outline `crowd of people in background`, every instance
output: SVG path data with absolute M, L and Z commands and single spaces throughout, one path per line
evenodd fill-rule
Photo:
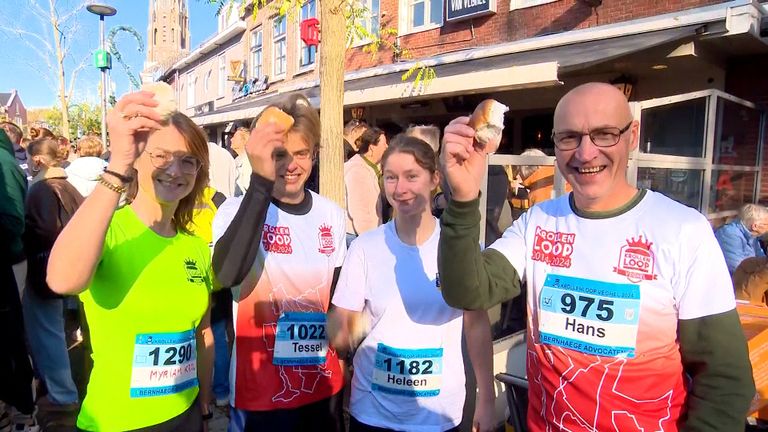
M 557 106 L 553 136 L 558 168 L 568 181 L 567 196 L 552 201 L 556 167 L 545 165 L 493 167 L 485 174 L 485 154 L 473 147 L 474 132 L 465 117 L 456 118 L 443 131 L 436 125 L 348 122 L 343 130 L 345 210 L 318 193 L 320 118 L 307 99 L 297 94 L 273 105 L 294 118 L 291 126 L 260 120 L 236 128 L 222 147 L 179 111 L 162 118 L 150 91 L 124 95 L 108 116 L 109 148 L 94 134 L 71 141 L 39 126 L 25 132 L 12 122 L 0 122 L 0 271 L 0 326 L 6 333 L 6 349 L 0 351 L 0 431 L 43 431 L 45 413 L 62 413 L 76 419 L 78 431 L 204 431 L 215 407 L 227 409 L 230 432 L 275 431 L 491 431 L 496 427 L 492 366 L 492 329 L 485 309 L 503 301 L 502 317 L 528 333 L 528 370 L 536 378 L 528 424 L 534 432 L 581 424 L 554 387 L 575 362 L 587 372 L 590 359 L 600 358 L 607 372 L 619 360 L 635 381 L 652 378 L 653 385 L 599 401 L 611 409 L 639 413 L 634 403 L 668 388 L 669 405 L 647 405 L 634 420 L 673 428 L 678 421 L 728 430 L 742 420 L 752 392 L 744 341 L 734 317 L 734 293 L 720 284 L 732 274 L 736 298 L 764 301 L 767 258 L 759 239 L 768 232 L 768 209 L 747 204 L 737 220 L 712 233 L 702 216 L 656 193 L 626 183 L 626 161 L 639 133 L 623 96 L 610 86 L 592 83 L 573 89 Z M 640 258 L 655 244 L 677 251 L 681 225 L 686 241 L 707 252 L 706 260 L 688 252 L 659 253 L 652 269 L 597 267 L 594 254 L 627 243 Z M 579 413 L 594 413 L 598 431 L 614 420 L 601 416 L 589 386 L 597 378 L 590 372 L 575 400 Z M 87 390 L 78 389 L 68 351 L 81 342 L 88 348 Z M 489 182 L 485 250 L 479 247 L 478 194 L 483 177 Z M 581 318 L 603 325 L 604 344 L 567 330 Z M 668 224 L 650 224 L 646 212 L 670 211 Z M 573 319 L 577 298 L 598 309 Z M 505 232 L 498 223 L 505 204 L 514 222 Z M 687 288 L 705 282 L 710 305 Z M 715 342 L 728 346 L 729 359 L 705 348 Z M 557 309 L 539 298 L 562 296 Z M 615 302 L 638 308 L 614 314 Z M 543 150 L 530 148 L 522 156 L 545 157 Z M 544 412 L 546 403 L 563 416 L 555 418 Z M 566 332 L 550 327 L 564 319 Z M 658 291 L 638 288 L 645 280 Z M 587 296 L 595 286 L 605 295 Z M 715 253 L 719 241 L 725 260 Z

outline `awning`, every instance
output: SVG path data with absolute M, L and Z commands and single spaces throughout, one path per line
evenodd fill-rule
M 559 74 L 587 68 L 600 63 L 669 43 L 694 38 L 700 25 L 687 26 L 606 39 L 562 45 L 543 49 L 523 51 L 486 58 L 472 59 L 474 50 L 467 50 L 465 60 L 459 60 L 452 63 L 435 66 L 436 76 L 425 89 L 414 89 L 413 80 L 402 82 L 402 72 L 386 74 L 345 81 L 344 106 L 382 104 L 394 101 L 413 100 L 460 94 L 478 93 L 557 85 L 561 83 Z M 292 88 L 238 104 L 232 104 L 217 111 L 192 119 L 199 125 L 213 124 L 255 117 L 267 106 L 287 94 L 301 90 L 315 106 L 319 106 L 319 88 L 315 82 L 303 89 Z

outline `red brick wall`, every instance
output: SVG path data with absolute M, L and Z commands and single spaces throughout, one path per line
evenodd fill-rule
M 578 0 L 562 0 L 538 6 L 509 11 L 510 0 L 497 0 L 497 14 L 491 16 L 453 23 L 446 23 L 443 27 L 401 37 L 402 46 L 409 49 L 415 58 L 427 57 L 448 52 L 529 38 L 536 36 L 615 23 L 720 3 L 723 0 L 603 0 L 603 4 L 595 10 Z M 391 54 L 383 52 L 377 61 L 372 61 L 370 55 L 355 49 L 349 51 L 347 58 L 347 70 L 354 70 L 392 62 Z M 381 11 L 386 11 L 387 15 L 381 22 L 389 21 L 389 27 L 397 28 L 398 0 L 381 0 Z M 472 37 L 472 27 L 474 27 L 474 37 Z
M 762 105 L 763 109 L 768 105 L 768 82 L 764 78 L 764 71 L 768 70 L 768 55 L 762 55 L 745 58 L 741 58 L 733 61 L 728 65 L 726 80 L 725 91 L 733 95 L 753 102 Z M 763 165 L 761 181 L 758 197 L 758 201 L 763 204 L 768 204 L 768 148 L 763 144 Z

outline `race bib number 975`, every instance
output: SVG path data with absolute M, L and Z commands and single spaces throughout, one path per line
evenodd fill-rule
M 634 358 L 635 354 L 641 301 L 639 284 L 613 283 L 552 274 L 548 274 L 539 296 L 539 324 L 540 342 L 590 354 L 609 357 L 621 357 Z
M 198 385 L 196 366 L 196 345 L 194 329 L 183 332 L 167 333 L 137 334 L 135 341 L 134 354 L 132 368 L 130 394 L 131 398 L 171 395 Z

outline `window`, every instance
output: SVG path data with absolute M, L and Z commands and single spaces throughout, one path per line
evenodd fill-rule
M 285 17 L 278 17 L 280 16 L 274 18 L 273 25 L 273 57 L 274 61 L 273 68 L 273 75 L 276 77 L 284 76 L 286 72 L 286 21 Z
M 707 99 L 703 97 L 650 108 L 643 110 L 641 119 L 642 127 L 639 144 L 640 153 L 648 153 L 675 156 L 704 157 L 705 132 L 707 105 Z
M 263 73 L 263 34 L 261 28 L 251 31 L 251 63 L 252 69 L 250 78 L 254 78 L 257 79 L 262 77 Z
M 302 68 L 308 68 L 315 64 L 316 58 L 317 46 L 313 46 L 309 47 L 304 44 L 304 42 L 299 39 L 299 45 L 301 49 L 299 67 Z M 311 18 L 317 17 L 316 8 L 317 2 L 314 0 L 309 0 L 301 7 L 301 21 Z
M 227 76 L 226 67 L 226 59 L 222 54 L 218 59 L 219 64 L 218 67 L 218 95 L 223 97 L 225 90 Z
M 510 0 L 510 10 L 512 10 L 530 7 L 551 3 L 558 0 Z
M 192 108 L 195 104 L 195 94 L 196 78 L 191 71 L 187 76 L 187 108 Z
M 443 2 L 439 0 L 405 0 L 407 3 L 407 7 L 403 9 L 406 15 L 403 21 L 405 28 L 402 29 L 404 34 L 424 30 L 442 25 L 443 19 Z
M 380 0 L 360 0 L 362 8 L 365 8 L 367 12 L 367 17 L 360 24 L 371 34 L 377 36 L 379 35 L 380 25 L 379 19 L 380 11 Z M 359 40 L 355 43 L 360 44 L 370 42 L 365 40 Z
M 205 76 L 204 81 L 204 91 L 206 95 L 208 94 L 210 87 L 210 82 L 212 74 L 212 70 L 208 70 L 208 71 Z

